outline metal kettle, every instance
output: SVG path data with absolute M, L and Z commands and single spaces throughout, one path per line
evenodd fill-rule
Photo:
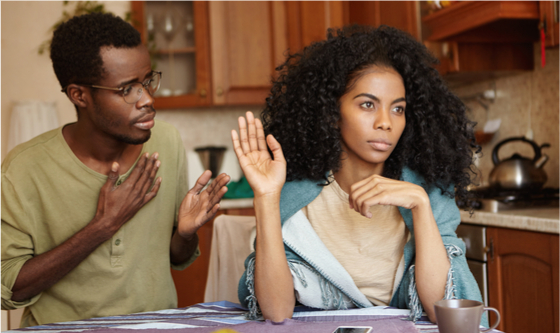
M 550 147 L 548 143 L 539 146 L 533 141 L 529 140 L 524 137 L 511 137 L 498 143 L 493 150 L 492 155 L 492 159 L 495 166 L 492 170 L 489 176 L 489 181 L 490 187 L 506 190 L 537 190 L 541 188 L 547 180 L 547 176 L 542 167 L 548 160 L 548 156 L 541 153 L 541 148 Z M 498 151 L 503 145 L 513 141 L 522 141 L 531 144 L 535 154 L 532 160 L 515 153 L 510 158 L 500 161 L 498 157 Z

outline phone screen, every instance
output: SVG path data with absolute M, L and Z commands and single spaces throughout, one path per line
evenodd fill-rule
M 373 327 L 365 326 L 357 326 L 353 327 L 349 326 L 340 326 L 332 333 L 367 333 L 371 332 L 372 328 Z

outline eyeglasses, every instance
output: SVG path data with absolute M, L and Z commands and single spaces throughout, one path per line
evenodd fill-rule
M 156 93 L 159 88 L 162 75 L 162 72 L 154 71 L 152 76 L 148 79 L 143 82 L 136 82 L 117 88 L 107 87 L 95 85 L 80 84 L 78 85 L 88 86 L 93 88 L 110 90 L 122 92 L 123 97 L 126 103 L 131 104 L 136 104 L 141 98 L 145 88 L 152 96 Z M 67 86 L 60 91 L 66 92 Z

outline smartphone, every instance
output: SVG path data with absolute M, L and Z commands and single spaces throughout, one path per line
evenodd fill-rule
M 368 326 L 340 326 L 332 333 L 368 333 L 372 331 L 372 327 Z

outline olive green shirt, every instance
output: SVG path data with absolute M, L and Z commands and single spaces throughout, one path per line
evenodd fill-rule
M 62 127 L 43 134 L 14 148 L 2 162 L 1 204 L 1 283 L 2 309 L 26 308 L 22 322 L 23 327 L 33 325 L 172 308 L 177 306 L 176 290 L 170 272 L 170 244 L 179 206 L 188 191 L 186 169 L 186 154 L 178 132 L 172 125 L 157 121 L 152 131 L 151 137 L 143 146 L 142 152 L 158 152 L 161 165 L 157 173 L 163 179 L 156 197 L 148 203 L 109 240 L 103 243 L 73 270 L 53 286 L 31 299 L 21 302 L 12 301 L 12 288 L 21 268 L 27 260 L 55 248 L 87 225 L 95 215 L 100 190 L 108 177 L 89 168 L 76 157 L 62 136 Z M 175 269 L 183 269 L 195 260 L 199 253 L 198 249 L 188 261 Z M 128 177 L 134 166 L 119 178 L 117 185 Z

